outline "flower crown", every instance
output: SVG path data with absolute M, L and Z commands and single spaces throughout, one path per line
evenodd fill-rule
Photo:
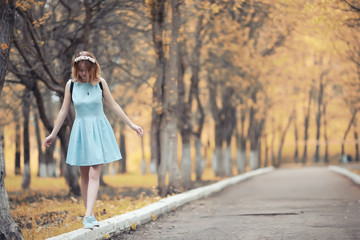
M 80 56 L 76 58 L 75 58 L 74 62 L 76 62 L 84 60 L 90 61 L 90 62 L 94 63 L 97 61 L 93 58 L 88 56 Z

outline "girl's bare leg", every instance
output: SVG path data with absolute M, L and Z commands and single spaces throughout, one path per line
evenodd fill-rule
M 81 192 L 82 198 L 86 209 L 87 205 L 87 201 L 89 177 L 89 172 L 90 166 L 80 166 L 81 186 L 80 184 L 81 190 Z
M 93 208 L 96 200 L 99 187 L 99 181 L 102 165 L 93 165 L 95 166 L 90 166 L 90 168 L 88 172 L 88 181 L 86 205 L 86 211 L 85 216 L 89 216 L 93 215 Z

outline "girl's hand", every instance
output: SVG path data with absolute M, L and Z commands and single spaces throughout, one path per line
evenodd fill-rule
M 49 136 L 44 139 L 43 144 L 47 147 L 49 147 L 55 138 L 55 136 L 53 136 L 50 134 Z
M 143 129 L 139 126 L 135 125 L 131 127 L 137 134 L 138 136 L 142 137 L 143 135 Z

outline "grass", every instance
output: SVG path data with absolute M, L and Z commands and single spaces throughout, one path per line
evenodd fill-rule
M 21 229 L 25 239 L 32 240 L 44 239 L 64 233 L 72 231 L 83 227 L 82 222 L 82 218 L 85 212 L 85 208 L 81 198 L 68 195 L 68 189 L 64 178 L 39 178 L 35 175 L 32 175 L 30 189 L 25 191 L 21 189 L 22 176 L 7 176 L 5 180 L 5 185 L 8 192 L 11 213 L 15 221 Z M 94 214 L 100 221 L 138 209 L 161 199 L 158 195 L 156 190 L 157 180 L 157 175 L 153 174 L 143 175 L 133 172 L 122 175 L 104 176 L 104 181 L 109 185 L 100 188 L 97 200 L 94 209 Z M 203 181 L 195 183 L 194 187 L 206 185 L 220 179 L 214 177 L 210 169 L 206 169 L 203 176 Z
M 39 178 L 32 175 L 31 190 L 21 191 L 21 176 L 10 176 L 6 178 L 5 184 L 8 192 L 11 213 L 14 219 L 23 232 L 25 239 L 44 239 L 74 230 L 82 228 L 82 218 L 85 211 L 81 197 L 68 196 L 68 189 L 63 178 Z M 113 176 L 105 176 L 104 179 L 108 186 L 100 188 L 98 198 L 95 205 L 94 212 L 96 217 L 100 220 L 104 220 L 111 217 L 135 210 L 159 200 L 161 198 L 155 193 L 156 175 L 149 175 L 143 176 L 133 173 Z

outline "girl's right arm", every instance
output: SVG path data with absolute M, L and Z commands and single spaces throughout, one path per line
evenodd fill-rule
M 55 125 L 50 135 L 48 136 L 44 139 L 43 144 L 48 148 L 56 137 L 68 113 L 70 107 L 71 101 L 70 84 L 67 83 L 65 89 L 65 94 L 63 103 L 56 120 Z

